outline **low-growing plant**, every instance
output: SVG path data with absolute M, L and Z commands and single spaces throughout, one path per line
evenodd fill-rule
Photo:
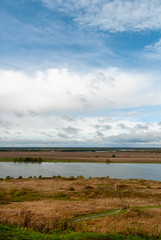
M 69 180 L 75 180 L 75 177 L 73 176 L 71 176 L 65 179 Z
M 33 215 L 33 213 L 31 211 L 21 210 L 20 215 L 23 222 L 22 223 L 23 226 L 26 227 L 31 227 L 32 226 L 31 222 Z
M 80 179 L 84 179 L 84 176 L 82 175 L 80 175 Z
M 111 161 L 108 159 L 106 159 L 106 163 L 110 163 Z
M 68 194 L 61 192 L 58 193 L 53 196 L 54 199 L 61 200 L 66 200 L 70 199 L 70 196 Z
M 40 157 L 36 158 L 38 157 L 24 157 L 26 158 L 19 157 L 21 158 L 16 158 L 15 157 L 14 162 L 24 162 L 29 163 L 27 162 L 36 163 L 41 163 L 42 162 L 42 158 Z
M 72 187 L 69 187 L 68 190 L 72 191 L 76 190 Z
M 18 179 L 19 180 L 23 178 L 22 176 L 19 176 Z

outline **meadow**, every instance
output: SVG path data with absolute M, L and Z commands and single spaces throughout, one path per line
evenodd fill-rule
M 51 178 L 40 178 L 33 178 L 23 179 L 23 178 L 0 180 L 0 219 L 1 239 L 91 239 L 159 239 L 161 235 L 161 182 L 142 180 L 124 180 L 105 178 L 97 178 L 85 179 L 82 175 L 77 178 L 72 177 L 66 178 L 60 176 Z M 7 238 L 13 235 L 19 237 Z

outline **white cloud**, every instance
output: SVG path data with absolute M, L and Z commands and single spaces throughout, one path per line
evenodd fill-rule
M 145 45 L 145 50 L 144 54 L 147 58 L 155 60 L 160 60 L 161 58 L 161 39 L 158 40 L 158 41 L 146 46 Z
M 68 122 L 60 116 L 55 116 L 44 119 L 39 120 L 34 123 L 32 118 L 28 118 L 26 122 L 24 118 L 18 127 L 6 130 L 0 127 L 0 142 L 2 146 L 10 144 L 14 144 L 18 146 L 22 145 L 25 146 L 63 146 L 138 146 L 140 143 L 142 146 L 153 145 L 157 145 L 161 143 L 161 131 L 160 127 L 157 123 L 149 124 L 137 121 L 138 122 L 133 122 L 129 120 L 120 120 L 116 118 L 107 119 L 106 117 L 75 117 L 72 122 Z M 105 127 L 108 125 L 110 128 Z
M 148 105 L 161 104 L 161 91 L 157 86 L 157 75 L 124 71 L 117 68 L 109 68 L 111 69 L 94 70 L 90 73 L 82 74 L 75 72 L 71 72 L 66 69 L 49 69 L 45 71 L 39 71 L 32 74 L 28 74 L 24 72 L 20 72 L 1 70 L 0 73 L 0 112 L 13 112 L 18 115 L 31 114 L 33 115 L 38 114 L 73 113 L 87 113 L 101 111 L 111 109 L 115 109 L 133 107 Z
M 161 48 L 161 39 L 158 40 L 158 41 L 150 45 L 148 45 L 144 48 L 148 51 L 153 51 L 151 50 L 156 51 L 154 50 L 158 51 L 159 50 L 160 52 Z
M 148 0 L 132 0 L 134 1 L 128 0 L 104 0 L 100 1 L 96 0 L 85 0 L 87 1 L 81 0 L 76 1 L 74 0 L 41 0 L 45 5 L 51 9 L 56 9 L 60 11 L 64 11 L 67 14 L 71 14 L 80 24 L 97 27 L 101 29 L 112 31 L 136 31 L 152 29 L 161 29 L 161 2 L 157 0 L 150 1 Z
M 158 74 L 143 73 L 126 71 L 116 68 L 94 70 L 87 73 L 72 72 L 67 69 L 51 69 L 30 73 L 1 70 L 0 73 L 0 137 L 3 145 L 15 142 L 16 145 L 29 143 L 32 144 L 50 144 L 78 145 L 100 145 L 121 143 L 123 137 L 131 140 L 128 141 L 135 142 L 132 136 L 136 136 L 136 141 L 140 141 L 141 135 L 147 133 L 146 140 L 147 142 L 151 132 L 160 132 L 160 125 L 156 124 L 150 124 L 139 122 L 137 112 L 132 112 L 129 114 L 134 116 L 123 115 L 125 119 L 110 117 L 106 114 L 110 109 L 114 111 L 121 111 L 121 109 L 143 106 L 149 106 L 161 103 L 161 91 L 158 87 Z

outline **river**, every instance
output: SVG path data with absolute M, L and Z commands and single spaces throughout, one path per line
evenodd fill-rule
M 72 176 L 76 177 L 82 175 L 86 178 L 93 177 L 104 177 L 109 176 L 110 178 L 129 179 L 137 179 L 154 180 L 161 181 L 161 164 L 148 164 L 120 163 L 122 164 L 116 163 L 108 163 L 110 164 L 102 163 L 53 163 L 49 162 L 37 163 L 24 163 L 4 162 L 0 162 L 0 178 L 5 178 L 8 176 L 16 178 L 20 176 L 26 178 L 30 176 L 35 177 L 33 176 L 39 177 L 40 175 L 43 177 L 50 177 L 59 175 L 67 177 Z

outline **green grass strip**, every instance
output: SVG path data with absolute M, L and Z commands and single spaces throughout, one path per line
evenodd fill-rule
M 0 224 L 0 240 L 153 240 L 153 238 L 148 238 L 140 237 L 136 235 L 132 236 L 132 235 L 127 236 L 120 234 L 102 234 L 86 232 L 82 233 L 77 233 L 73 232 L 61 234 L 55 233 L 48 234 L 42 233 L 28 229 L 27 229 L 23 227 L 5 226 Z M 158 240 L 161 240 L 161 238 L 158 238 Z

